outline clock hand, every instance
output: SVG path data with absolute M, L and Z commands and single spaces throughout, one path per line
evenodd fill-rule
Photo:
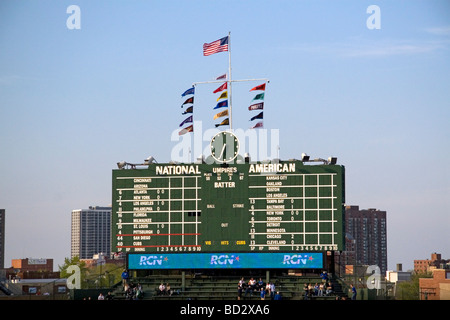
M 226 147 L 226 142 L 223 146 L 223 147 L 220 154 L 219 159 L 222 159 L 222 156 Z

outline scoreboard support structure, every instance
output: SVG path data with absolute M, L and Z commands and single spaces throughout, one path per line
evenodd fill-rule
M 345 201 L 344 165 L 307 165 L 298 160 L 273 163 L 247 162 L 240 163 L 190 164 L 151 164 L 143 168 L 113 170 L 112 177 L 113 194 L 112 213 L 112 251 L 127 254 L 127 265 L 130 270 L 147 269 L 320 269 L 324 268 L 327 252 L 344 250 L 343 205 Z

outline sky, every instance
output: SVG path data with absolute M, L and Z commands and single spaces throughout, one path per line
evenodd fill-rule
M 55 271 L 70 254 L 71 210 L 108 205 L 112 202 L 112 171 L 121 160 L 140 164 L 151 155 L 161 164 L 174 159 L 174 151 L 182 141 L 200 141 L 201 149 L 206 146 L 215 123 L 213 119 L 217 84 L 197 84 L 195 99 L 195 132 L 179 137 L 179 124 L 186 118 L 181 113 L 182 93 L 194 83 L 213 80 L 228 71 L 228 53 L 219 53 L 205 57 L 202 52 L 203 44 L 230 35 L 232 79 L 268 79 L 264 103 L 264 129 L 271 138 L 277 134 L 278 157 L 282 159 L 300 158 L 303 151 L 313 158 L 335 156 L 346 169 L 346 204 L 387 211 L 388 270 L 395 269 L 397 263 L 403 263 L 403 270 L 412 270 L 414 259 L 429 259 L 432 252 L 441 253 L 443 258 L 450 259 L 450 170 L 446 162 L 450 157 L 450 5 L 447 1 L 381 1 L 377 0 L 327 1 L 272 0 L 222 1 L 164 1 L 2 0 L 0 6 L 0 208 L 6 209 L 5 267 L 9 267 L 12 259 L 31 258 L 53 258 Z M 247 109 L 254 95 L 249 89 L 263 82 L 246 81 L 233 83 L 233 129 L 249 130 L 251 113 Z M 367 10 L 375 4 L 380 11 Z

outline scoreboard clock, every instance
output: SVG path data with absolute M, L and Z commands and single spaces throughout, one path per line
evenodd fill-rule
M 223 131 L 216 134 L 212 139 L 210 144 L 211 152 L 212 157 L 219 163 L 227 163 L 233 161 L 237 156 L 239 152 L 239 139 L 231 132 Z
M 239 151 L 239 140 L 232 134 L 223 131 L 211 139 L 211 154 L 220 163 L 210 164 L 201 163 L 177 164 L 151 164 L 147 167 L 135 169 L 118 169 L 112 171 L 112 252 L 142 255 L 140 259 L 148 265 L 150 261 L 155 261 L 155 267 L 160 266 L 157 261 L 190 261 L 195 258 L 195 254 L 211 254 L 211 263 L 233 261 L 232 257 L 239 256 L 251 265 L 256 259 L 271 260 L 262 254 L 278 253 L 281 265 L 296 265 L 285 261 L 306 261 L 304 255 L 344 249 L 343 206 L 345 202 L 345 167 L 340 165 L 305 165 L 301 160 L 283 161 L 272 163 L 249 162 L 239 163 L 233 162 Z M 199 261 L 210 259 L 199 255 Z M 173 254 L 183 254 L 175 259 Z M 186 258 L 186 254 L 191 254 L 192 259 Z M 294 260 L 288 257 L 295 256 Z

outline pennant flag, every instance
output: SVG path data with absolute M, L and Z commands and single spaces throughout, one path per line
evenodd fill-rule
M 263 100 L 264 98 L 264 93 L 259 93 L 261 94 L 258 94 L 254 97 L 252 101 L 257 100 Z
M 251 89 L 250 91 L 256 90 L 260 90 L 264 91 L 265 89 L 266 83 L 263 84 L 258 86 L 257 86 Z
M 183 107 L 183 105 L 191 103 L 194 103 L 194 97 L 191 97 L 189 98 L 183 103 L 181 107 Z
M 263 112 L 260 112 L 259 114 L 253 117 L 252 117 L 250 121 L 252 121 L 256 119 L 263 119 Z
M 226 100 L 219 102 L 214 109 L 217 109 L 223 107 L 228 107 L 228 101 Z
M 191 106 L 187 108 L 182 114 L 183 115 L 190 113 L 193 113 L 193 106 Z
M 218 127 L 224 125 L 229 125 L 229 118 L 227 118 L 220 123 L 221 124 L 216 124 L 215 127 Z
M 224 91 L 218 98 L 216 101 L 218 101 L 224 98 L 227 98 L 227 91 Z
M 194 94 L 195 92 L 195 88 L 193 87 L 189 89 L 184 92 L 181 96 L 185 96 L 187 95 Z
M 229 36 L 225 37 L 210 43 L 204 43 L 203 48 L 203 55 L 206 56 L 221 52 L 228 51 L 228 37 Z
M 194 122 L 193 121 L 193 117 L 192 115 L 190 116 L 183 121 L 179 126 L 180 127 L 184 125 L 186 123 Z
M 228 79 L 227 78 L 227 74 L 224 74 L 220 76 L 215 79 L 216 80 Z
M 263 108 L 264 103 L 262 102 L 260 103 L 254 104 L 249 106 L 248 109 L 249 111 L 258 110 L 262 110 Z
M 223 84 L 218 88 L 214 91 L 212 92 L 215 93 L 225 90 L 226 88 L 227 90 L 227 82 L 226 82 Z
M 263 122 L 261 122 L 263 121 L 259 122 L 254 126 L 250 128 L 252 129 L 262 127 L 263 127 Z
M 179 135 L 183 135 L 187 133 L 188 132 L 193 132 L 193 125 L 191 125 L 183 129 L 179 132 Z
M 228 110 L 227 110 L 220 112 L 213 116 L 215 117 L 213 118 L 214 120 L 221 117 L 229 115 L 228 114 Z

